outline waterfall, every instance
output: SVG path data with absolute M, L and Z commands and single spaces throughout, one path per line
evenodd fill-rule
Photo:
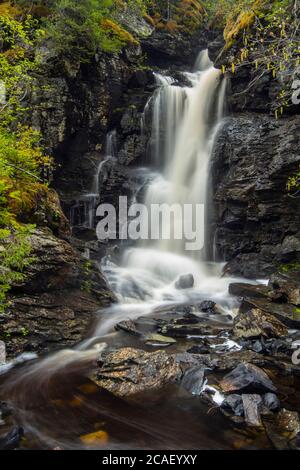
M 207 51 L 203 51 L 197 61 L 197 71 L 185 74 L 192 86 L 183 88 L 173 85 L 173 81 L 169 78 L 157 78 L 160 88 L 153 107 L 153 126 L 152 135 L 156 143 L 153 160 L 163 162 L 163 171 L 149 188 L 146 198 L 146 204 L 161 203 L 178 204 L 182 207 L 186 204 L 203 204 L 205 209 L 207 205 L 207 188 L 209 163 L 216 132 L 219 126 L 223 113 L 225 90 L 225 80 L 220 84 L 221 72 L 214 68 L 207 55 Z M 186 254 L 184 248 L 185 240 L 176 240 L 173 238 L 160 244 L 160 248 L 173 253 Z M 205 259 L 205 248 L 201 254 L 194 252 L 194 257 L 198 259 Z M 163 120 L 165 131 L 163 136 L 161 130 L 161 120 Z M 182 225 L 182 219 L 174 222 Z
M 197 59 L 194 72 L 184 74 L 190 85 L 183 87 L 177 85 L 172 77 L 154 74 L 158 88 L 153 97 L 152 110 L 152 163 L 160 170 L 149 184 L 145 198 L 145 204 L 149 209 L 161 204 L 176 205 L 182 209 L 188 204 L 192 207 L 202 203 L 204 210 L 202 229 L 204 238 L 204 248 L 196 251 L 186 251 L 186 238 L 177 239 L 176 234 L 183 225 L 182 211 L 171 218 L 163 219 L 161 233 L 171 233 L 169 239 L 149 240 L 130 250 L 124 255 L 124 266 L 128 269 L 140 270 L 139 276 L 148 272 L 152 276 L 159 276 L 164 282 L 171 281 L 181 274 L 189 272 L 193 274 L 198 285 L 209 275 L 211 269 L 207 264 L 207 240 L 210 236 L 205 225 L 209 216 L 207 212 L 208 200 L 209 164 L 216 136 L 222 123 L 226 86 L 226 81 L 222 77 L 221 71 L 215 68 L 209 58 L 207 51 L 202 51 Z

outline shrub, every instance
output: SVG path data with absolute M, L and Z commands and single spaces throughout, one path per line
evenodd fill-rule
M 28 238 L 33 227 L 27 226 L 16 225 L 9 230 L 5 229 L 0 229 L 0 313 L 4 311 L 7 306 L 6 296 L 12 285 L 23 280 L 25 276 L 24 269 L 32 263 L 33 259 L 30 255 L 31 251 L 31 246 Z

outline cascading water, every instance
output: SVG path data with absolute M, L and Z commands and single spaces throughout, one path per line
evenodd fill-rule
M 172 86 L 172 81 L 159 79 L 161 87 L 154 105 L 154 115 L 161 114 L 160 118 L 154 120 L 153 129 L 158 142 L 157 146 L 159 153 L 155 152 L 155 159 L 164 162 L 162 174 L 150 185 L 146 199 L 146 204 L 160 203 L 178 204 L 183 208 L 185 204 L 202 204 L 206 208 L 208 169 L 211 153 L 217 130 L 223 117 L 221 111 L 224 102 L 225 90 L 225 78 L 220 86 L 221 72 L 214 68 L 205 50 L 200 56 L 198 63 L 200 68 L 194 74 L 185 74 L 193 87 L 184 87 Z M 184 239 L 177 241 L 172 238 L 161 244 L 161 248 L 173 253 L 186 254 L 184 247 L 185 243 Z M 157 129 L 161 118 L 165 124 L 165 133 L 163 137 Z M 194 253 L 196 259 L 204 259 L 203 254 Z M 178 219 L 177 224 L 183 225 L 183 221 Z M 158 114 L 156 107 L 160 110 Z
M 33 412 L 26 412 L 27 403 L 26 389 L 37 389 L 41 396 L 46 397 L 52 382 L 57 374 L 63 374 L 66 383 L 69 371 L 86 369 L 100 355 L 99 351 L 104 347 L 103 342 L 113 341 L 111 332 L 115 324 L 124 319 L 161 314 L 177 305 L 198 303 L 202 300 L 213 300 L 220 305 L 220 311 L 229 314 L 236 302 L 228 295 L 228 284 L 233 280 L 220 277 L 222 265 L 207 262 L 205 246 L 201 251 L 187 252 L 184 248 L 184 241 L 171 236 L 169 240 L 140 241 L 135 247 L 126 249 L 121 264 L 117 265 L 109 257 L 103 262 L 102 269 L 111 287 L 119 298 L 119 303 L 99 314 L 97 323 L 89 338 L 71 351 L 62 351 L 34 364 L 26 367 L 6 381 L 2 390 L 4 395 L 12 396 L 22 421 L 42 443 L 46 442 L 52 446 L 57 445 L 57 441 L 50 438 L 45 422 L 41 421 Z M 145 204 L 149 207 L 153 204 L 202 204 L 207 205 L 209 163 L 215 139 L 222 122 L 226 84 L 219 70 L 215 69 L 205 50 L 199 55 L 194 72 L 184 74 L 190 86 L 179 87 L 173 78 L 156 74 L 157 90 L 146 107 L 145 113 L 152 109 L 152 133 L 151 138 L 152 164 L 159 172 L 152 172 L 145 198 Z M 192 274 L 195 280 L 194 287 L 183 290 L 176 289 L 176 280 L 181 274 Z M 115 133 L 108 135 L 106 153 L 108 159 L 115 156 Z M 99 175 L 106 161 L 103 161 L 97 169 L 92 194 L 94 198 L 99 197 Z M 109 418 L 113 419 L 121 426 L 121 419 L 110 411 L 102 409 L 102 413 Z M 176 224 L 183 224 L 183 219 L 172 221 L 171 233 L 176 229 Z M 94 220 L 88 219 L 88 226 L 94 226 Z M 149 434 L 151 425 L 143 424 Z M 145 119 L 142 119 L 142 132 L 144 132 Z M 149 171 L 145 170 L 145 181 L 149 176 Z M 64 443 L 71 448 L 70 440 Z M 140 429 L 142 423 L 135 425 Z
M 147 110 L 152 107 L 152 130 L 151 134 L 152 164 L 161 170 L 150 181 L 144 202 L 149 210 L 163 204 L 176 205 L 182 209 L 187 205 L 194 206 L 201 203 L 205 211 L 201 228 L 204 237 L 206 231 L 205 222 L 209 216 L 206 212 L 207 204 L 209 164 L 216 135 L 222 124 L 226 85 L 226 81 L 219 70 L 215 69 L 205 50 L 199 55 L 194 73 L 185 73 L 184 77 L 191 85 L 183 87 L 176 85 L 173 78 L 159 74 L 154 74 L 158 88 L 152 99 L 152 106 L 147 103 Z M 177 301 L 188 295 L 194 296 L 196 292 L 203 292 L 208 298 L 222 293 L 225 295 L 229 281 L 221 278 L 222 265 L 215 263 L 207 263 L 207 244 L 205 238 L 203 250 L 189 251 L 185 249 L 187 240 L 183 237 L 176 239 L 176 231 L 184 226 L 183 209 L 172 218 L 162 219 L 161 233 L 172 235 L 164 239 L 143 241 L 140 245 L 125 251 L 122 266 L 104 266 L 104 270 L 121 300 L 125 298 L 127 302 L 133 297 L 140 299 L 144 296 L 148 299 L 163 300 L 170 298 Z M 177 277 L 190 272 L 194 277 L 196 290 L 184 294 L 173 288 Z

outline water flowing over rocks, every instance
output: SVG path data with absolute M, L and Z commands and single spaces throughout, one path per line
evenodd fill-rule
M 231 293 L 248 299 L 249 308 L 242 302 L 238 315 L 227 324 L 212 323 L 215 313 L 210 317 L 210 312 L 217 308 L 214 302 L 204 301 L 200 304 L 175 308 L 161 317 L 124 321 L 116 327 L 121 335 L 135 335 L 136 349 L 126 348 L 105 353 L 100 360 L 98 369 L 93 373 L 93 380 L 100 386 L 119 396 L 136 400 L 155 400 L 154 395 L 151 399 L 147 392 L 153 390 L 164 392 L 171 387 L 193 396 L 208 406 L 213 406 L 230 421 L 244 429 L 246 433 L 252 429 L 267 436 L 275 448 L 297 448 L 297 424 L 299 420 L 298 413 L 291 411 L 292 431 L 286 432 L 286 417 L 288 412 L 283 407 L 283 400 L 293 404 L 295 392 L 299 386 L 300 368 L 291 362 L 293 338 L 299 337 L 297 329 L 292 334 L 278 318 L 276 307 L 290 305 L 290 299 L 297 301 L 298 275 L 296 271 L 293 276 L 290 272 L 287 277 L 276 272 L 268 286 L 236 283 L 230 286 Z M 255 308 L 250 304 L 262 299 L 268 302 L 268 311 Z M 153 339 L 158 335 L 163 335 L 160 342 L 141 343 L 150 335 Z M 177 341 L 168 344 L 167 337 L 174 337 Z M 292 290 L 287 283 L 287 278 L 292 279 Z M 278 282 L 283 278 L 285 283 L 279 286 Z

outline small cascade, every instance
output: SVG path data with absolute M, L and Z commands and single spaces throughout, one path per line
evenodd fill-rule
M 108 157 L 114 157 L 114 159 L 117 155 L 117 134 L 116 130 L 112 130 L 114 131 L 109 132 L 107 136 L 106 143 L 106 147 L 105 149 L 107 158 Z
M 96 169 L 91 190 L 89 193 L 82 193 L 70 210 L 70 219 L 71 227 L 80 227 L 94 229 L 95 227 L 95 215 L 97 206 L 100 200 L 100 177 L 105 167 L 106 163 L 112 159 L 116 158 L 117 152 L 117 148 L 116 131 L 114 130 L 107 134 L 105 149 L 105 158 L 101 160 Z

